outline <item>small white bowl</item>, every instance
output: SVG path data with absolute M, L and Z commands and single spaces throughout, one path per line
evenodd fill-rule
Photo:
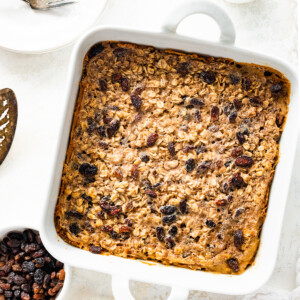
M 68 292 L 69 287 L 71 282 L 71 267 L 68 265 L 64 264 L 65 275 L 64 284 L 62 288 L 57 295 L 55 299 L 58 300 L 63 300 L 65 299 Z M 2 228 L 0 230 L 0 241 L 10 232 L 15 231 L 22 232 L 27 229 L 32 229 L 37 231 L 39 231 L 33 228 L 16 226 L 10 226 L 12 227 L 8 227 Z

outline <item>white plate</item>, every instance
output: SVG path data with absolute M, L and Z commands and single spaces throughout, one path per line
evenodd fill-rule
M 46 11 L 39 11 L 31 9 L 26 3 L 20 0 L 0 0 L 0 46 L 9 50 L 25 53 L 35 53 L 46 52 L 60 48 L 69 44 L 76 40 L 82 34 L 94 24 L 96 23 L 105 7 L 107 0 L 79 0 L 78 3 Z

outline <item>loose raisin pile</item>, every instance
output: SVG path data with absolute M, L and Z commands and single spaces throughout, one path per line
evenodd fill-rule
M 57 295 L 63 286 L 65 277 L 64 264 L 52 257 L 47 251 L 43 245 L 40 236 L 38 232 L 28 229 L 22 232 L 10 232 L 0 243 L 0 300 L 9 299 L 13 300 L 20 299 L 24 300 L 35 299 L 55 299 Z

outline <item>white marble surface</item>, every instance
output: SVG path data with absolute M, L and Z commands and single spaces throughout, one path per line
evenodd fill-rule
M 49 174 L 57 144 L 58 123 L 62 121 L 63 92 L 65 85 L 66 75 L 72 46 L 52 53 L 37 55 L 25 55 L 13 53 L 0 49 L 0 88 L 11 87 L 16 93 L 19 105 L 19 118 L 15 139 L 10 152 L 0 169 L 0 227 L 15 225 L 38 227 L 42 202 L 46 200 L 45 192 L 49 184 Z M 297 61 L 297 37 L 296 0 L 257 0 L 251 3 L 240 5 L 230 4 L 222 0 L 215 0 L 227 9 L 233 20 L 237 31 L 236 44 L 241 47 L 278 56 L 296 67 Z M 268 285 L 289 290 L 295 287 L 295 262 L 299 252 L 300 240 L 300 188 L 299 184 L 300 178 L 300 144 L 298 141 L 298 149 L 285 217 L 278 259 L 276 267 Z M 114 24 L 154 31 L 160 30 L 169 8 L 184 0 L 109 0 L 108 7 L 99 23 Z M 103 274 L 74 268 L 72 287 L 67 300 L 88 299 L 112 299 L 110 276 Z M 206 18 L 191 16 L 180 25 L 179 32 L 197 37 L 216 39 L 218 30 L 215 24 Z M 169 288 L 140 283 L 131 282 L 132 292 L 137 299 L 165 299 L 169 292 Z M 191 291 L 189 299 L 239 299 L 239 297 L 224 296 Z M 0 28 L 0 32 L 6 28 Z

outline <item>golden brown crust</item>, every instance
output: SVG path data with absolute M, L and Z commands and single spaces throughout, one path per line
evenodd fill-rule
M 260 231 L 264 220 L 269 191 L 278 158 L 279 140 L 288 111 L 290 84 L 282 74 L 271 68 L 250 64 L 237 63 L 229 59 L 210 57 L 125 43 L 105 42 L 92 48 L 85 58 L 84 71 L 74 118 L 68 151 L 63 172 L 61 189 L 55 214 L 56 231 L 67 242 L 82 249 L 94 251 L 89 246 L 102 246 L 102 254 L 111 254 L 124 257 L 158 261 L 167 264 L 222 273 L 242 273 L 253 261 L 258 247 Z

